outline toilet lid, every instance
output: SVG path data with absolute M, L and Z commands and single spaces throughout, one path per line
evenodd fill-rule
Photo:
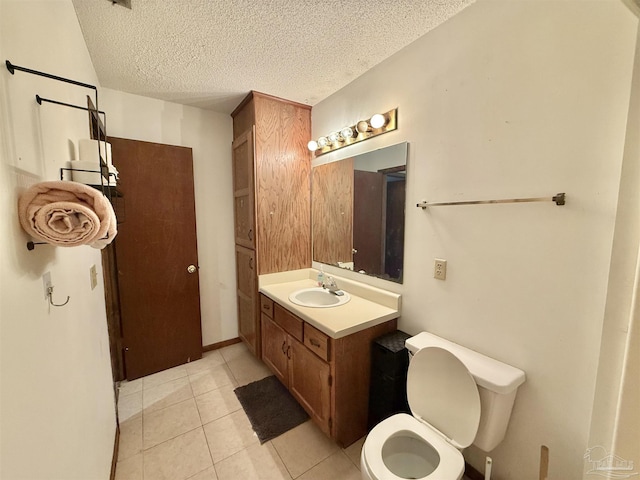
M 481 414 L 479 393 L 474 379 L 464 364 L 454 355 L 448 351 L 437 347 L 426 347 L 416 352 L 409 365 L 407 381 L 407 392 L 408 402 L 414 417 L 434 427 L 448 438 L 452 444 L 458 448 L 464 448 L 472 444 L 477 432 Z

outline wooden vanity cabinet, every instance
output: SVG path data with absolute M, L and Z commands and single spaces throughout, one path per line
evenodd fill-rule
M 311 135 L 311 107 L 252 91 L 232 113 L 234 138 L 232 146 L 234 206 L 234 236 L 236 245 L 254 252 L 252 267 L 242 260 L 236 260 L 237 272 L 238 335 L 257 357 L 261 358 L 261 324 L 259 310 L 258 275 L 311 267 L 310 208 L 310 176 L 311 168 L 310 155 L 306 145 Z M 252 292 L 242 291 L 240 279 L 252 274 L 254 279 Z M 248 256 L 244 250 L 236 248 L 236 255 Z
M 384 323 L 338 339 L 333 339 L 296 316 L 264 295 L 260 295 L 262 333 L 262 353 L 264 362 L 304 408 L 320 429 L 342 446 L 346 447 L 366 434 L 367 428 L 371 353 L 371 343 L 377 337 L 395 330 L 397 326 L 396 318 Z
M 261 294 L 262 353 L 264 363 L 271 369 L 276 376 L 290 391 L 316 423 L 327 435 L 331 435 L 331 420 L 330 409 L 331 401 L 330 392 L 331 376 L 329 363 L 318 357 L 302 343 L 304 329 L 307 325 L 300 319 L 266 297 Z M 273 306 L 273 319 L 265 311 L 264 307 L 270 301 Z

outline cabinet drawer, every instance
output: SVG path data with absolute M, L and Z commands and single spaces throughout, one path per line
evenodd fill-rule
M 274 302 L 269 298 L 261 294 L 260 297 L 260 308 L 261 312 L 268 316 L 268 317 L 273 318 L 273 308 Z
M 321 358 L 327 361 L 329 360 L 329 337 L 309 324 L 305 323 L 304 326 L 304 345 Z
M 303 321 L 283 308 L 279 304 L 274 304 L 274 321 L 293 337 L 302 342 L 303 336 Z

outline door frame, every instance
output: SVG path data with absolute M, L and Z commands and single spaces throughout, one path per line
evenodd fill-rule
M 101 250 L 102 268 L 105 302 L 105 308 L 112 369 L 112 375 L 117 398 L 118 392 L 117 383 L 127 378 L 123 356 L 122 341 L 122 330 L 117 272 L 117 259 L 115 249 L 116 237 L 108 246 Z M 105 120 L 103 123 L 91 97 L 87 95 L 88 114 L 90 139 L 108 141 L 106 131 L 106 113 L 102 112 Z

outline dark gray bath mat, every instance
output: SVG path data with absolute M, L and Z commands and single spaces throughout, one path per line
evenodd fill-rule
M 250 421 L 261 443 L 268 441 L 297 426 L 310 418 L 304 410 L 275 376 L 270 376 L 263 379 L 235 389 L 235 393 Z

